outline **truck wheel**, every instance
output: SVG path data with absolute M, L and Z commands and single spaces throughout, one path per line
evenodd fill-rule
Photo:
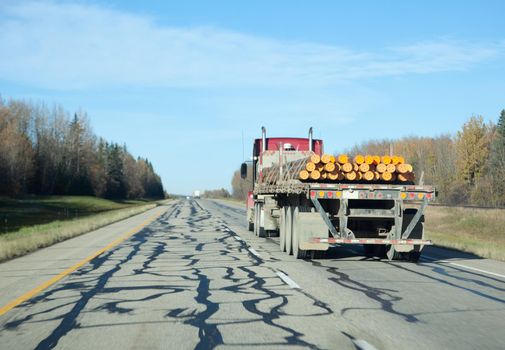
M 257 203 L 255 203 L 254 208 L 254 220 L 253 231 L 255 236 L 258 236 L 259 220 L 259 208 L 258 210 L 259 204 Z
M 293 213 L 293 208 L 292 206 L 288 206 L 286 212 L 286 218 L 285 243 L 286 248 L 285 250 L 288 255 L 292 255 L 292 241 Z
M 248 221 L 248 231 L 253 231 L 254 229 L 254 223 Z
M 298 259 L 305 259 L 307 256 L 307 250 L 303 250 L 299 248 L 300 240 L 300 235 L 301 237 L 299 221 L 298 217 L 299 209 L 300 208 L 296 207 L 293 214 L 292 232 L 292 237 L 293 255 Z
M 371 244 L 363 244 L 363 248 L 365 255 L 367 258 L 371 258 L 375 256 L 376 254 L 376 249 L 375 245 Z
M 259 203 L 258 206 L 258 214 L 259 218 L 258 231 L 258 237 L 266 237 L 266 231 L 262 225 L 261 223 L 263 217 L 263 224 L 264 222 L 264 213 L 263 204 Z
M 280 246 L 280 251 L 285 253 L 286 249 L 286 207 L 281 207 L 280 212 L 279 238 Z
M 410 262 L 417 263 L 419 261 L 421 254 L 421 252 L 419 251 L 412 251 L 407 254 L 407 257 Z

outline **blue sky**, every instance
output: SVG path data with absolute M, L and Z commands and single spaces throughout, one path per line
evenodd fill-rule
M 258 137 L 263 124 L 271 136 L 305 136 L 310 125 L 314 127 L 316 136 L 324 138 L 327 151 L 340 151 L 371 138 L 392 138 L 410 135 L 429 136 L 456 132 L 472 114 L 481 114 L 488 120 L 496 121 L 501 109 L 505 108 L 505 1 L 241 1 L 0 1 L 0 94 L 5 98 L 14 97 L 61 104 L 71 111 L 81 108 L 87 111 L 95 132 L 108 139 L 127 144 L 132 154 L 148 157 L 162 177 L 166 189 L 172 193 L 190 193 L 193 189 L 230 188 L 231 175 L 243 160 L 242 134 L 244 138 L 246 158 L 251 152 L 252 139 Z

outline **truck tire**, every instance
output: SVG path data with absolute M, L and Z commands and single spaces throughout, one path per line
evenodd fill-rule
M 364 253 L 367 258 L 371 258 L 375 257 L 376 253 L 376 249 L 375 245 L 371 244 L 363 244 L 363 247 Z
M 248 231 L 252 231 L 250 232 L 254 231 L 254 223 L 248 221 L 247 223 L 248 225 Z
M 279 236 L 279 245 L 281 253 L 286 251 L 286 207 L 281 207 L 280 210 L 280 215 Z
M 292 222 L 293 216 L 293 208 L 292 206 L 288 206 L 286 212 L 286 227 L 285 236 L 286 240 L 285 242 L 286 248 L 285 250 L 288 255 L 292 255 L 292 232 L 293 220 Z
M 410 262 L 417 263 L 419 260 L 421 256 L 421 252 L 419 251 L 410 251 L 412 252 L 407 253 L 407 257 Z
M 255 219 L 254 226 L 254 232 L 255 236 L 261 237 L 265 237 L 265 231 L 263 226 L 261 226 L 261 213 L 263 209 L 261 203 L 256 203 L 255 206 L 255 211 L 254 215 Z
M 299 245 L 301 233 L 300 234 L 299 215 L 299 209 L 300 208 L 296 207 L 293 213 L 292 224 L 292 246 L 293 254 L 296 259 L 303 259 L 307 258 L 307 254 L 308 252 L 309 251 L 300 249 Z
M 259 208 L 259 212 L 258 210 L 259 218 L 258 233 L 258 237 L 266 237 L 266 231 L 262 225 L 261 222 L 262 216 L 263 218 L 263 223 L 264 221 L 264 213 L 263 204 L 261 203 L 258 204 Z
M 258 236 L 259 218 L 259 214 L 258 205 L 260 204 L 256 203 L 254 205 L 254 220 L 253 231 L 255 236 Z

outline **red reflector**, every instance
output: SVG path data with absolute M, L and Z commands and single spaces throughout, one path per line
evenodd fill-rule
M 329 191 L 328 193 L 327 191 L 327 196 L 328 198 L 332 198 L 333 192 Z
M 409 198 L 413 199 L 415 197 L 415 193 L 411 193 L 413 192 L 409 193 Z
M 315 191 L 311 191 L 310 196 L 312 197 L 310 198 L 315 198 L 316 196 L 316 192 Z
M 432 195 L 431 193 L 428 193 L 428 195 L 427 193 L 425 197 L 428 199 L 431 199 Z

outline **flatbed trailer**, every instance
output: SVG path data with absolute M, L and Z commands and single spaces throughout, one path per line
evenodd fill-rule
M 266 130 L 262 128 L 262 138 L 255 140 L 252 168 L 254 186 L 248 197 L 247 204 L 247 217 L 249 229 L 261 237 L 276 235 L 280 237 L 280 250 L 298 258 L 304 258 L 325 252 L 332 245 L 362 244 L 366 255 L 373 256 L 386 257 L 391 260 L 400 260 L 418 261 L 424 246 L 432 243 L 424 237 L 424 211 L 429 202 L 435 199 L 436 192 L 435 187 L 409 184 L 365 183 L 335 183 L 303 182 L 294 177 L 299 169 L 288 169 L 304 163 L 295 160 L 302 160 L 315 153 L 321 155 L 323 151 L 322 140 L 312 140 L 312 127 L 309 132 L 309 137 L 304 139 L 284 138 L 266 138 Z M 247 176 L 247 165 L 243 164 L 241 170 L 242 177 Z

